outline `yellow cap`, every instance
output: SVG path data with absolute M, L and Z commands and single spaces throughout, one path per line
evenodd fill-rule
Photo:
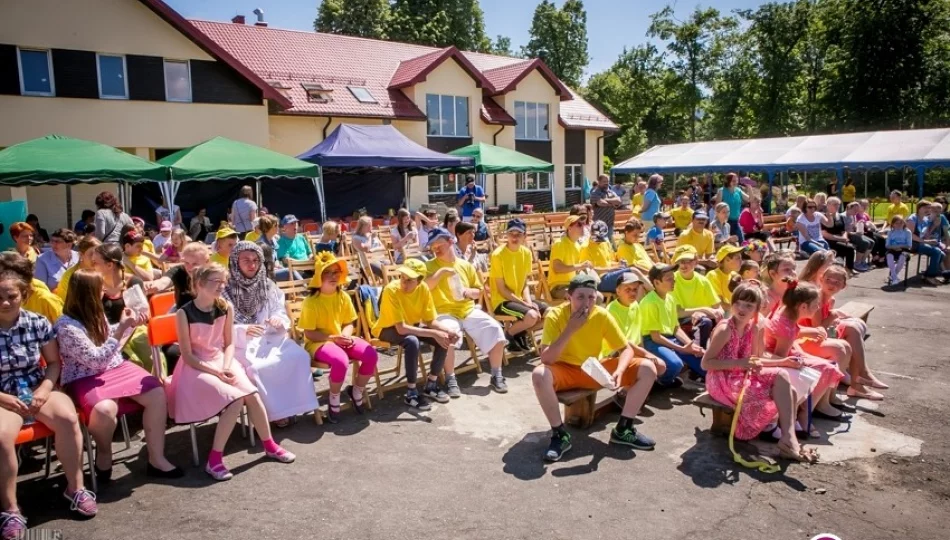
M 315 257 L 314 276 L 310 279 L 309 288 L 319 288 L 322 284 L 322 274 L 327 270 L 334 266 L 338 266 L 344 277 L 348 274 L 348 267 L 346 261 L 338 258 L 330 252 L 321 252 Z
M 673 264 L 677 264 L 683 260 L 693 260 L 697 258 L 698 253 L 695 247 L 691 245 L 683 245 L 676 248 L 674 252 L 672 260 Z
M 237 236 L 238 234 L 236 231 L 228 227 L 222 227 L 216 232 L 215 239 L 218 240 L 231 236 Z
M 732 254 L 744 252 L 747 248 L 727 244 L 724 245 L 717 251 L 716 258 L 718 262 L 722 262 L 724 258 Z
M 565 231 L 582 219 L 582 216 L 576 215 L 570 215 L 565 219 L 563 227 Z
M 409 259 L 396 270 L 400 273 L 411 279 L 417 279 L 426 277 L 427 273 L 427 267 L 423 262 L 417 259 Z

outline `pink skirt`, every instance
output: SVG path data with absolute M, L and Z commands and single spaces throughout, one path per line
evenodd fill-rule
M 735 437 L 741 440 L 747 440 L 757 437 L 777 416 L 778 410 L 771 396 L 773 383 L 781 368 L 763 368 L 758 372 L 750 374 L 749 384 L 743 399 L 743 406 L 737 424 Z M 720 403 L 735 407 L 741 390 L 745 375 L 742 369 L 707 371 L 706 388 L 710 396 Z
M 85 377 L 72 382 L 68 386 L 68 391 L 76 400 L 80 408 L 87 418 L 96 404 L 104 400 L 114 400 L 118 402 L 120 415 L 126 414 L 140 410 L 141 406 L 133 400 L 128 398 L 146 393 L 162 386 L 158 379 L 134 363 L 127 360 L 115 368 L 110 369 L 100 374 Z

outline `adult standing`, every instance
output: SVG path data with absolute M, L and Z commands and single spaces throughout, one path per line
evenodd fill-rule
M 232 204 L 230 221 L 233 229 L 238 232 L 239 238 L 243 240 L 248 233 L 254 229 L 254 221 L 257 217 L 258 211 L 258 206 L 253 200 L 253 190 L 250 185 L 241 187 L 241 197 Z
M 95 203 L 97 210 L 95 216 L 95 235 L 102 243 L 118 243 L 123 228 L 127 226 L 135 227 L 132 219 L 124 212 L 122 207 L 113 193 L 105 191 L 99 194 L 95 199 Z
M 190 220 L 189 229 L 189 236 L 193 239 L 197 241 L 203 242 L 212 228 L 210 220 L 207 216 L 207 212 L 205 208 L 201 208 L 195 216 Z
M 613 244 L 613 232 L 616 209 L 622 204 L 621 198 L 609 187 L 609 177 L 604 174 L 598 175 L 598 181 L 595 188 L 591 193 L 590 201 L 593 207 L 595 221 L 602 221 L 607 224 L 608 232 L 608 240 Z
M 730 226 L 730 230 L 734 232 L 740 244 L 744 242 L 744 236 L 738 221 L 742 211 L 744 202 L 748 202 L 749 197 L 743 190 L 738 187 L 739 179 L 735 173 L 729 173 L 726 178 L 725 184 L 720 190 L 717 196 L 718 200 L 725 203 L 729 206 L 729 215 L 728 222 Z
M 472 214 L 476 208 L 482 209 L 486 199 L 483 188 L 477 185 L 475 179 L 475 175 L 467 175 L 464 187 L 460 189 L 457 195 L 457 201 L 456 205 L 461 211 L 462 221 L 468 222 L 472 220 Z
M 67 269 L 78 263 L 80 254 L 72 249 L 76 239 L 75 233 L 69 229 L 63 228 L 53 232 L 50 243 L 51 249 L 38 256 L 35 267 L 35 277 L 45 283 L 50 290 L 55 290 Z
M 182 225 L 182 218 L 180 208 L 177 204 L 170 207 L 163 195 L 161 198 L 161 205 L 155 209 L 156 223 L 160 225 L 167 221 L 171 223 L 174 228 L 180 228 Z
M 653 174 L 650 178 L 643 196 L 643 200 L 641 210 L 641 221 L 654 221 L 654 216 L 660 211 L 661 203 L 660 196 L 658 192 L 663 182 L 663 177 L 658 174 Z

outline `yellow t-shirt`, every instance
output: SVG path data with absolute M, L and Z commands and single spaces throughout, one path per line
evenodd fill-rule
M 600 242 L 588 241 L 581 250 L 581 260 L 586 260 L 591 262 L 595 268 L 607 268 L 612 266 L 615 261 L 615 254 L 610 243 L 606 241 Z
M 253 231 L 248 232 L 245 238 L 246 241 L 252 242 L 256 243 L 259 239 L 261 233 L 255 230 L 251 230 Z
M 902 217 L 907 218 L 911 213 L 909 206 L 902 202 L 896 205 L 892 203 L 889 205 L 886 217 L 886 223 L 889 225 L 893 217 L 897 215 L 901 215 Z
M 636 345 L 640 345 L 642 341 L 642 336 L 640 330 L 640 324 L 639 305 L 636 301 L 629 306 L 623 306 L 618 300 L 614 300 L 607 305 L 606 309 L 616 322 L 629 343 Z M 607 355 L 615 351 L 606 347 L 602 350 L 603 355 Z
M 715 250 L 715 238 L 713 232 L 707 229 L 703 229 L 701 233 L 696 233 L 691 227 L 680 235 L 677 242 L 677 246 L 686 245 L 691 245 L 696 248 L 698 258 L 704 258 L 713 255 Z
M 382 329 L 395 326 L 399 322 L 409 325 L 417 325 L 422 322 L 432 322 L 437 316 L 430 289 L 423 280 L 411 293 L 407 294 L 402 289 L 399 280 L 389 283 L 383 290 L 380 300 L 380 312 L 379 317 L 372 329 L 373 336 L 378 337 Z
M 729 282 L 731 281 L 732 277 L 738 274 L 735 272 L 726 273 L 718 268 L 709 272 L 705 276 L 722 302 L 729 303 L 731 304 L 732 294 L 729 290 Z
M 643 193 L 635 193 L 631 198 L 631 208 L 633 212 L 638 214 L 642 208 L 643 201 L 644 197 Z
M 567 265 L 577 265 L 581 259 L 581 250 L 579 245 L 565 234 L 552 245 L 550 257 L 552 263 L 548 273 L 548 286 L 553 287 L 559 285 L 567 285 L 576 274 L 574 271 L 565 273 L 556 273 L 553 268 L 553 261 L 558 260 Z
M 676 301 L 672 294 L 667 294 L 665 298 L 661 298 L 655 291 L 650 291 L 639 303 L 640 331 L 642 336 L 647 337 L 654 331 L 666 336 L 674 335 L 678 326 L 678 321 Z
M 854 201 L 856 197 L 856 186 L 852 185 L 846 185 L 842 187 L 842 201 L 845 203 L 849 203 Z
M 452 276 L 443 276 L 436 287 L 431 290 L 432 296 L 436 311 L 439 315 L 449 315 L 459 319 L 465 319 L 474 309 L 474 301 L 470 299 L 455 300 L 450 283 Z M 441 268 L 449 267 L 454 268 L 463 288 L 481 288 L 476 270 L 472 264 L 457 256 L 453 264 L 444 263 L 438 259 L 433 259 L 427 262 L 428 275 L 431 276 Z
M 496 284 L 496 279 L 501 278 L 508 289 L 518 298 L 523 300 L 522 295 L 533 263 L 531 251 L 526 246 L 520 246 L 518 251 L 513 251 L 503 245 L 495 249 L 491 255 L 489 271 L 491 300 L 491 308 L 493 312 L 504 300 Z
M 673 218 L 676 229 L 677 228 L 684 231 L 690 226 L 694 212 L 693 208 L 688 208 L 676 207 L 669 212 Z
M 217 252 L 214 252 L 210 258 L 210 262 L 219 264 L 220 265 L 227 269 L 229 268 L 229 261 L 228 257 L 223 256 Z
M 62 299 L 50 291 L 46 284 L 39 280 L 34 278 L 31 282 L 31 293 L 29 297 L 22 307 L 27 310 L 41 315 L 48 319 L 50 323 L 54 323 L 62 314 L 64 303 Z
M 625 261 L 630 266 L 634 266 L 648 272 L 654 265 L 654 263 L 645 249 L 643 245 L 639 243 L 631 244 L 621 241 L 616 252 L 616 258 L 618 261 Z
M 579 366 L 589 357 L 601 358 L 603 348 L 614 351 L 626 346 L 627 340 L 614 318 L 602 307 L 595 305 L 586 322 L 571 338 L 557 361 Z M 541 341 L 542 345 L 549 346 L 564 332 L 571 315 L 571 308 L 569 302 L 549 309 L 546 313 Z
M 155 250 L 154 245 L 151 239 L 147 238 L 145 238 L 143 244 L 143 250 L 153 254 L 155 254 Z
M 65 301 L 68 290 L 68 286 L 70 278 L 80 265 L 76 264 L 67 269 L 63 274 L 56 289 L 53 292 L 64 301 Z
M 131 255 L 129 258 L 130 262 L 136 266 L 150 273 L 151 274 L 153 267 L 151 261 L 147 256 L 142 254 L 132 257 Z
M 318 330 L 329 335 L 337 335 L 342 333 L 343 327 L 356 321 L 357 314 L 349 295 L 344 291 L 340 290 L 334 295 L 315 294 L 307 297 L 302 303 L 300 317 L 297 325 L 300 330 Z M 305 348 L 311 356 L 316 353 L 325 341 L 312 341 L 305 337 Z
M 674 275 L 675 281 L 674 289 L 671 294 L 676 300 L 677 305 L 686 309 L 707 308 L 720 303 L 720 299 L 714 290 L 712 285 L 706 277 L 694 272 L 692 279 L 686 280 L 678 270 Z

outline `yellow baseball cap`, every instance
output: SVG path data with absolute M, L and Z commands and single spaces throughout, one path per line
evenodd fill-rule
M 683 260 L 693 260 L 697 258 L 698 253 L 695 247 L 691 245 L 683 245 L 676 248 L 674 252 L 672 262 L 676 264 Z
M 338 258 L 330 252 L 321 252 L 315 257 L 314 275 L 311 279 L 308 288 L 319 288 L 322 284 L 322 274 L 327 270 L 334 266 L 338 266 L 341 272 L 345 277 L 348 273 L 348 267 L 346 261 Z
M 727 244 L 724 245 L 717 251 L 716 258 L 718 262 L 721 262 L 728 256 L 735 253 L 741 253 L 747 250 L 745 249 L 747 248 Z
M 237 236 L 238 234 L 236 231 L 228 227 L 222 227 L 216 232 L 215 239 L 218 240 L 232 236 Z
M 427 273 L 427 267 L 423 262 L 417 259 L 409 259 L 396 270 L 400 273 L 411 279 L 417 279 L 426 277 Z
M 570 215 L 565 219 L 563 227 L 565 231 L 582 219 L 582 216 L 576 215 Z

